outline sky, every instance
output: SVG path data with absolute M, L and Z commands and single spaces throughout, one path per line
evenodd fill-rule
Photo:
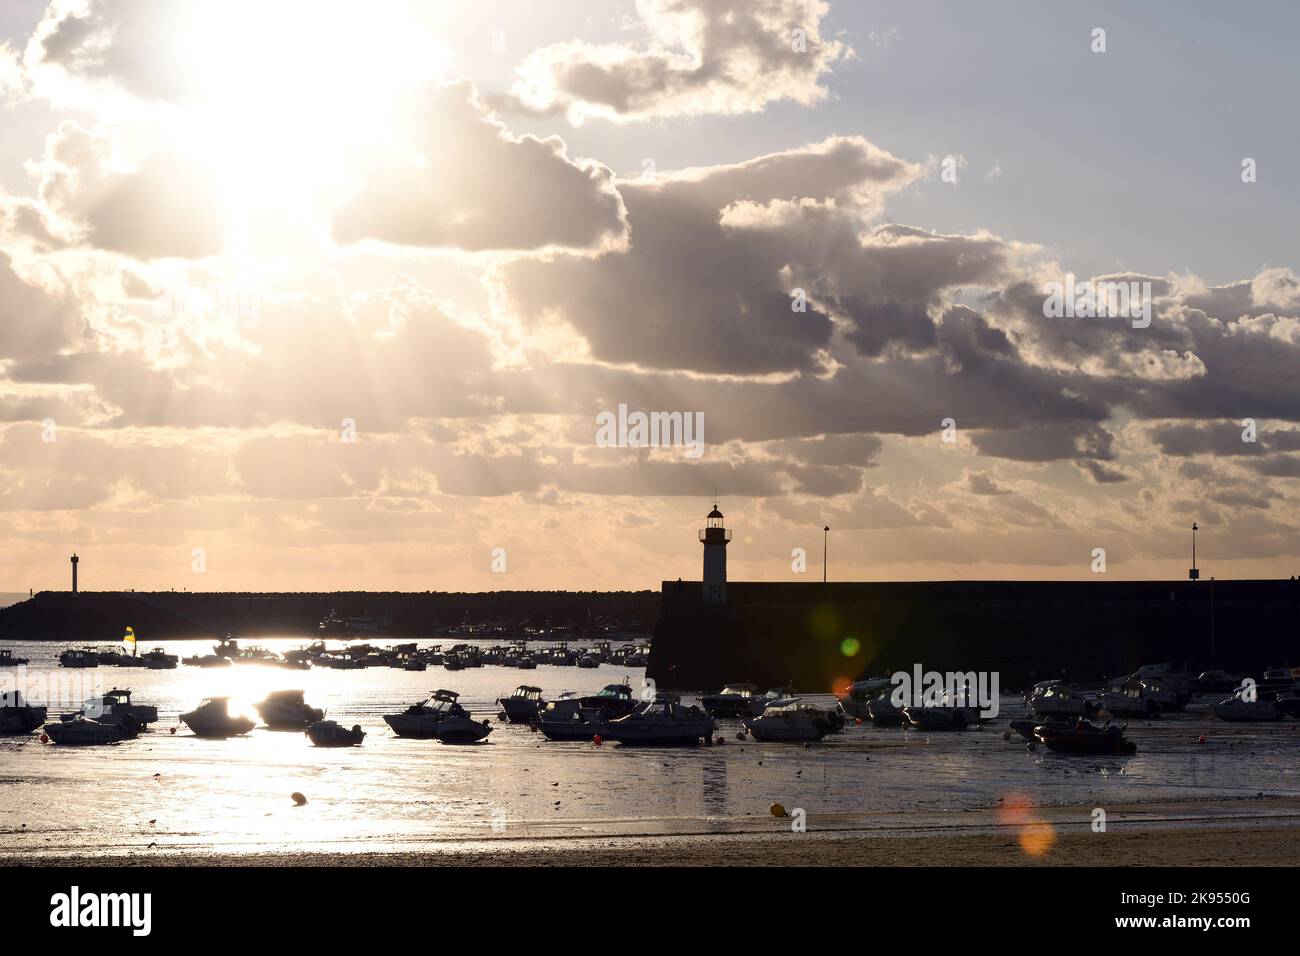
M 698 531 L 716 495 L 729 527 L 732 580 L 817 580 L 826 525 L 833 580 L 1186 578 L 1194 520 L 1203 577 L 1279 577 L 1300 573 L 1300 280 L 1294 38 L 1300 19 L 1294 4 L 941 2 L 824 3 L 813 0 L 680 0 L 445 3 L 165 0 L 11 0 L 0 8 L 0 592 L 66 588 L 75 550 L 83 589 L 296 590 L 639 589 L 701 576 Z M 637 428 L 637 413 L 661 413 L 662 435 Z

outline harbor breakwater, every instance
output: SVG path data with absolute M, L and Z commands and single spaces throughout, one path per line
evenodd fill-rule
M 382 633 L 363 636 L 389 638 L 437 637 L 448 626 L 502 621 L 510 625 L 530 624 L 583 629 L 600 620 L 617 621 L 630 632 L 649 631 L 654 625 L 660 595 L 650 590 L 638 592 L 522 591 L 474 592 L 304 592 L 298 593 L 142 592 L 42 592 L 27 600 L 0 610 L 0 639 L 106 643 L 120 640 L 125 627 L 131 626 L 141 641 L 195 638 L 214 639 L 230 633 L 240 637 L 317 637 L 319 621 L 332 612 L 344 620 L 351 617 L 389 619 Z
M 1257 675 L 1268 665 L 1300 664 L 1300 581 L 1284 580 L 1196 581 L 777 583 L 728 582 L 726 605 L 703 604 L 701 582 L 665 582 L 647 675 L 662 689 L 716 689 L 727 681 L 750 681 L 765 687 L 791 685 L 804 692 L 828 691 L 863 675 L 883 676 L 921 664 L 928 670 L 999 671 L 1004 691 L 1050 679 L 1093 680 L 1129 673 L 1144 663 L 1169 662 L 1197 671 L 1216 666 Z

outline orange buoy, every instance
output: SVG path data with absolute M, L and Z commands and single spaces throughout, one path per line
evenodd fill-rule
M 300 792 L 295 792 L 291 794 L 291 798 L 296 806 L 303 806 L 308 802 L 306 797 Z
M 603 737 L 599 734 L 593 735 L 593 741 L 594 745 L 598 747 L 602 745 L 603 741 Z
M 1198 744 L 1205 744 L 1207 739 L 1205 735 L 1200 735 L 1198 739 Z
M 39 738 L 42 743 L 47 743 L 51 740 L 48 735 L 44 733 L 42 733 Z
M 784 817 L 788 815 L 784 806 L 780 803 L 773 803 L 770 807 L 770 812 L 773 817 Z
M 725 744 L 725 738 L 720 735 L 716 738 L 715 743 L 716 745 L 720 746 Z
M 173 727 L 170 728 L 170 734 L 175 735 L 177 728 L 173 726 Z

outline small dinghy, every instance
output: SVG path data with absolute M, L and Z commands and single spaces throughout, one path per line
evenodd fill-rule
M 1108 723 L 1099 728 L 1081 717 L 1072 724 L 1053 723 L 1040 725 L 1035 728 L 1035 736 L 1052 751 L 1067 754 L 1133 754 L 1138 749 L 1134 743 L 1124 738 L 1124 727 Z
M 214 697 L 205 699 L 195 710 L 180 715 L 180 720 L 187 725 L 196 736 L 217 739 L 246 734 L 254 728 L 254 721 L 242 715 L 232 715 L 229 711 L 229 697 Z
M 335 721 L 331 720 L 322 720 L 311 723 L 307 728 L 305 733 L 314 745 L 320 747 L 347 747 L 360 745 L 364 739 L 366 735 L 359 725 L 355 725 L 350 729 L 344 728 Z

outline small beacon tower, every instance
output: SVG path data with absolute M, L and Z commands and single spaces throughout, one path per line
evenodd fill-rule
M 699 538 L 703 545 L 703 586 L 702 599 L 705 604 L 721 605 L 726 603 L 726 548 L 732 533 L 724 528 L 723 514 L 719 511 L 715 500 L 713 509 L 706 518 L 707 527 L 699 531 Z
M 79 559 L 75 552 L 70 559 L 72 570 L 72 593 L 74 594 L 78 593 L 78 567 Z

